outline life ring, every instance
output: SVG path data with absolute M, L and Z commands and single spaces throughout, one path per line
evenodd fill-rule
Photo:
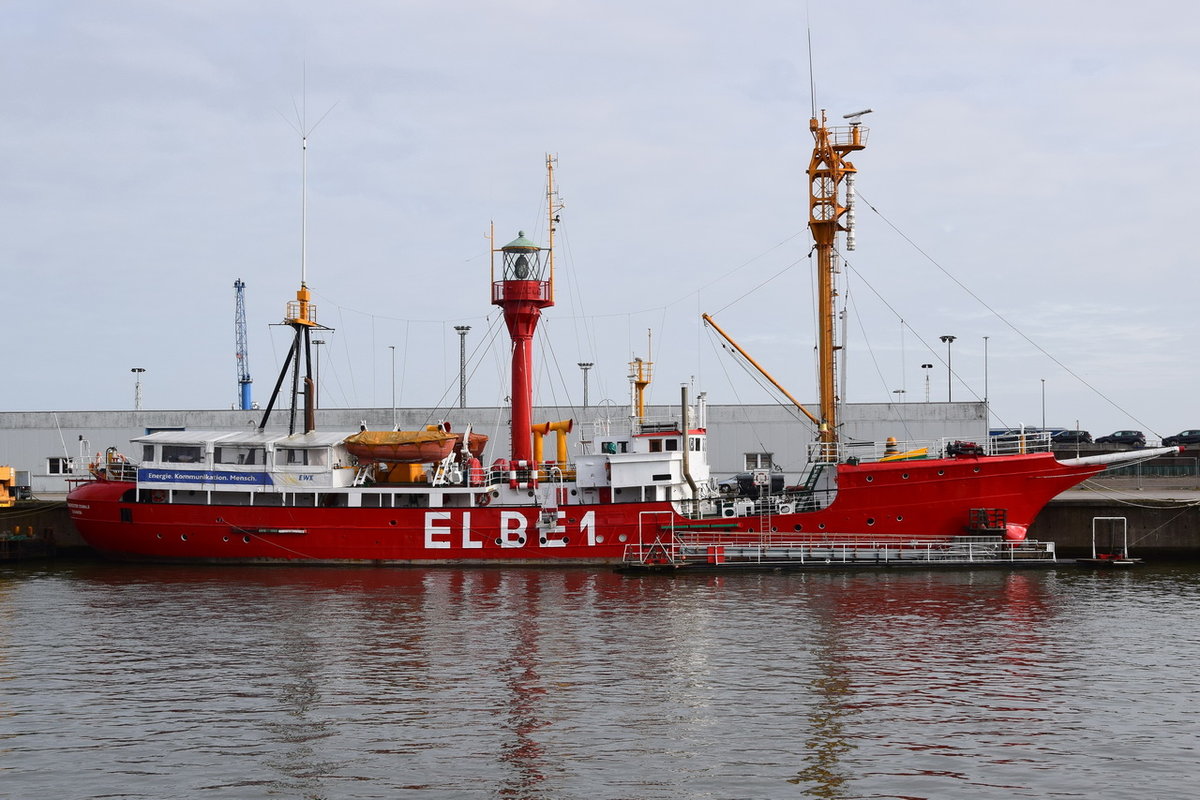
M 164 503 L 167 499 L 167 492 L 159 490 L 155 490 L 150 492 L 150 499 L 152 503 Z
M 476 499 L 476 505 L 480 507 L 486 507 L 491 502 L 491 498 L 490 493 L 483 493 L 485 494 L 478 495 Z

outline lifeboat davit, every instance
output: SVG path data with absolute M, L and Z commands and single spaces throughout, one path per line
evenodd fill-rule
M 480 457 L 490 438 L 485 434 L 470 432 L 468 439 L 468 448 L 472 456 Z M 461 453 L 463 443 L 464 433 L 453 434 L 455 439 L 454 450 Z

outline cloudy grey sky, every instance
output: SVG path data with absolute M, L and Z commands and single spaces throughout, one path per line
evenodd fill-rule
M 469 404 L 497 404 L 506 394 L 507 352 L 488 293 L 488 224 L 494 220 L 501 245 L 522 230 L 544 243 L 544 154 L 558 153 L 561 196 L 558 305 L 546 312 L 539 343 L 538 402 L 580 402 L 580 361 L 592 361 L 591 399 L 627 400 L 626 365 L 653 333 L 654 399 L 673 403 L 681 381 L 693 381 L 716 402 L 769 400 L 717 350 L 698 319 L 707 310 L 801 399 L 815 398 L 805 170 L 811 144 L 807 27 L 811 22 L 816 103 L 833 117 L 871 107 L 869 147 L 855 157 L 863 206 L 849 272 L 849 400 L 923 402 L 928 362 L 933 401 L 947 397 L 944 334 L 953 334 L 954 399 L 984 396 L 985 375 L 997 425 L 1041 424 L 1044 384 L 1047 424 L 1105 432 L 1128 426 L 1163 435 L 1200 425 L 1195 221 L 1200 115 L 1200 10 L 1186 2 L 854 2 L 536 1 L 158 2 L 126 0 L 8 0 L 0 6 L 0 139 L 4 151 L 0 251 L 8 366 L 0 410 L 131 409 L 134 367 L 142 367 L 144 408 L 224 408 L 237 402 L 233 281 L 245 280 L 254 399 L 265 404 L 288 342 L 279 322 L 300 281 L 300 124 L 312 129 L 308 157 L 308 282 L 327 332 L 320 363 L 324 405 L 391 406 L 393 351 L 399 405 L 455 404 L 459 342 L 452 326 L 471 325 Z

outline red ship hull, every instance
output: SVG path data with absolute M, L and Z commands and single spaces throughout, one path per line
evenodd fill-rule
M 1062 464 L 1049 453 L 1002 456 L 984 456 L 838 466 L 838 495 L 826 509 L 783 514 L 699 518 L 682 515 L 668 501 L 560 506 L 556 518 L 539 525 L 544 509 L 534 505 L 461 508 L 339 508 L 131 503 L 133 482 L 98 480 L 79 485 L 67 498 L 74 524 L 90 546 L 111 557 L 163 561 L 250 563 L 277 562 L 422 564 L 586 564 L 622 562 L 630 548 L 675 536 L 727 543 L 808 542 L 863 543 L 948 540 L 968 533 L 973 510 L 1001 509 L 1009 529 L 1024 529 L 1051 498 L 1101 470 L 1103 466 Z

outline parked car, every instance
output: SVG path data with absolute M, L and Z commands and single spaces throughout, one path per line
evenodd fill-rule
M 994 444 L 1000 447 L 1002 452 L 1009 448 L 1008 446 L 1013 444 L 1030 445 L 1037 443 L 1043 443 L 1052 438 L 1053 434 L 1034 427 L 1008 429 L 992 433 L 991 440 Z
M 1054 434 L 1051 438 L 1052 444 L 1089 444 L 1093 441 L 1090 432 L 1083 430 L 1063 430 Z
M 735 495 L 757 499 L 760 493 L 760 488 L 754 484 L 754 472 L 742 472 L 730 478 L 720 481 L 718 485 L 720 492 L 725 495 Z M 784 473 L 774 470 L 771 474 L 771 494 L 778 494 L 784 491 L 785 478 Z
M 1200 444 L 1200 429 L 1189 429 L 1172 436 L 1165 437 L 1162 441 L 1163 446 L 1174 446 L 1190 444 Z
M 1100 437 L 1094 440 L 1096 444 L 1120 444 L 1127 445 L 1138 448 L 1145 446 L 1146 441 L 1143 432 L 1135 430 L 1119 430 L 1109 435 Z

